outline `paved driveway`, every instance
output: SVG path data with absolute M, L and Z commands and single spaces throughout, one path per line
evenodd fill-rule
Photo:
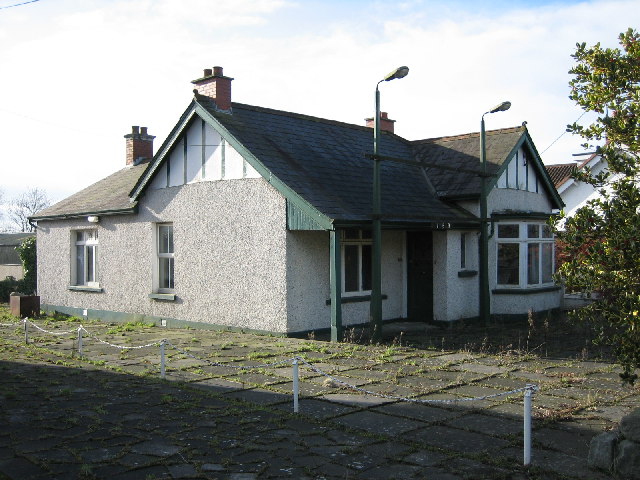
M 74 332 L 55 336 L 30 327 L 28 346 L 19 326 L 0 326 L 0 478 L 16 479 L 95 478 L 126 479 L 185 478 L 237 479 L 276 478 L 376 479 L 409 478 L 448 479 L 609 478 L 586 467 L 589 440 L 596 434 L 614 427 L 623 415 L 640 405 L 638 388 L 621 387 L 616 366 L 606 362 L 582 360 L 583 355 L 544 355 L 512 348 L 490 354 L 484 348 L 408 347 L 399 340 L 379 347 L 212 331 L 170 330 L 158 327 L 86 325 L 80 359 L 76 333 L 79 323 L 38 319 L 33 322 L 49 332 Z M 523 468 L 523 394 L 493 396 L 523 388 L 529 382 L 541 387 L 534 397 L 533 461 L 531 467 Z M 300 413 L 292 413 L 292 367 L 290 362 L 245 370 L 232 367 L 268 364 L 301 356 L 318 370 L 300 365 Z M 166 380 L 160 380 L 160 347 L 155 342 L 166 338 Z M 422 404 L 393 399 L 388 396 L 447 401 L 443 403 Z M 381 397 L 350 390 L 341 381 L 388 397 Z M 491 396 L 474 402 L 450 400 Z M 118 349 L 112 345 L 135 347 L 149 345 L 143 348 Z M 4 316 L 0 322 L 16 321 Z

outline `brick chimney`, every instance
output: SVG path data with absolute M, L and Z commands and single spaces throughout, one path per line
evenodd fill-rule
M 153 141 L 155 137 L 147 133 L 147 127 L 132 126 L 132 132 L 124 136 L 126 140 L 126 165 L 136 165 L 147 162 L 153 158 Z
M 191 81 L 196 87 L 194 92 L 212 99 L 215 103 L 218 109 L 224 111 L 231 112 L 231 83 L 233 78 L 227 77 L 223 75 L 223 67 L 216 66 L 211 69 L 204 69 L 204 77 Z
M 394 134 L 394 125 L 395 121 L 388 118 L 387 112 L 380 112 L 380 130 L 389 132 Z M 370 128 L 374 128 L 374 118 L 370 117 L 365 119 L 366 123 L 366 126 Z

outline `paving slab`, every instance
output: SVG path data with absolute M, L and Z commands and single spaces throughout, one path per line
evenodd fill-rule
M 505 440 L 493 436 L 470 432 L 465 432 L 461 430 L 443 426 L 430 426 L 412 432 L 406 436 L 414 441 L 422 442 L 432 447 L 440 448 L 459 452 L 470 453 L 491 452 L 505 447 L 510 443 Z
M 396 436 L 419 428 L 422 424 L 415 420 L 404 419 L 370 411 L 352 413 L 332 419 L 337 423 L 351 427 L 366 430 L 372 433 Z

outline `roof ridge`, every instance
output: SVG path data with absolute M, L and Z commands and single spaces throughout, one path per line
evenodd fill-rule
M 373 131 L 373 128 L 362 125 L 335 120 L 304 114 L 254 105 L 245 104 L 236 102 L 232 102 L 232 108 L 237 107 L 261 112 L 274 114 L 307 120 L 339 126 L 354 128 L 367 131 L 368 130 Z M 404 137 L 401 137 L 394 133 L 394 135 L 399 138 L 404 139 Z
M 462 139 L 469 138 L 479 137 L 480 132 L 472 132 L 460 134 L 447 136 L 435 137 L 411 141 L 411 143 L 417 144 L 420 143 L 432 143 L 438 141 L 450 141 Z M 513 133 L 526 130 L 526 128 L 520 125 L 515 127 L 508 127 L 499 129 L 489 130 L 485 131 L 485 135 L 493 135 L 500 134 Z

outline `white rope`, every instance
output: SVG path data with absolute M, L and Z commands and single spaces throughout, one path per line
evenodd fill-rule
M 96 340 L 101 343 L 115 348 L 124 350 L 129 349 L 139 349 L 146 348 L 159 345 L 163 340 L 153 342 L 148 344 L 136 346 L 132 346 L 116 345 L 101 339 L 93 335 L 89 332 L 83 327 L 81 325 L 80 329 L 87 333 L 89 337 Z
M 165 342 L 180 353 L 190 357 L 196 360 L 201 361 L 207 363 L 212 366 L 225 367 L 233 368 L 234 369 L 247 370 L 259 368 L 265 368 L 277 366 L 285 364 L 290 364 L 298 357 L 294 357 L 280 361 L 270 363 L 254 365 L 233 365 L 226 363 L 222 363 L 210 361 L 210 360 L 197 357 L 189 352 L 181 349 L 174 345 L 169 341 L 165 339 Z
M 77 333 L 78 329 L 62 332 L 55 332 L 46 330 L 42 328 L 36 324 L 30 321 L 25 319 L 23 322 L 28 323 L 34 327 L 38 330 L 48 334 L 57 336 L 66 335 L 74 333 L 74 334 Z
M 507 392 L 503 392 L 477 397 L 468 397 L 442 400 L 430 399 L 420 399 L 397 396 L 384 394 L 367 390 L 363 388 L 350 384 L 324 372 L 320 369 L 300 357 L 295 357 L 300 361 L 317 373 L 330 379 L 334 382 L 356 391 L 369 395 L 375 396 L 392 400 L 397 400 L 415 403 L 441 403 L 448 404 L 462 402 L 478 401 L 516 394 L 528 390 L 537 391 L 538 387 L 534 385 L 512 390 Z

